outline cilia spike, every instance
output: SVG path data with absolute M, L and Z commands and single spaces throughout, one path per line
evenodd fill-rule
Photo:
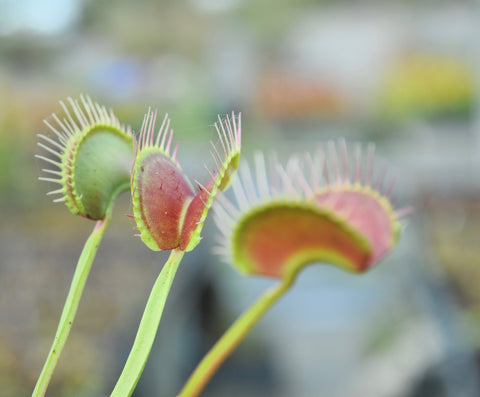
M 53 123 L 46 120 L 44 122 L 54 136 L 50 137 L 42 134 L 38 135 L 39 140 L 38 144 L 47 154 L 35 156 L 57 168 L 42 170 L 57 177 L 40 177 L 39 179 L 49 182 L 58 183 L 62 188 L 50 191 L 48 195 L 61 195 L 54 202 L 64 201 L 71 212 L 95 220 L 102 219 L 105 215 L 106 209 L 120 192 L 128 189 L 132 159 L 131 151 L 132 143 L 132 135 L 129 127 L 123 127 L 113 112 L 93 101 L 87 96 L 80 96 L 80 100 L 67 99 L 68 105 L 60 101 L 63 112 L 63 117 L 52 114 Z
M 338 143 L 330 142 L 314 155 L 294 156 L 288 161 L 285 168 L 276 163 L 268 173 L 263 156 L 259 154 L 255 159 L 255 183 L 247 166 L 240 171 L 240 177 L 233 182 L 233 190 L 236 198 L 237 206 L 221 195 L 215 206 L 215 220 L 223 235 L 221 246 L 216 250 L 229 258 L 243 272 L 285 279 L 294 277 L 303 266 L 313 262 L 329 262 L 352 272 L 364 272 L 395 246 L 401 228 L 398 220 L 407 212 L 403 210 L 394 210 L 389 199 L 392 183 L 387 183 L 388 191 L 382 190 L 386 170 L 378 178 L 374 178 L 373 165 L 373 146 L 368 147 L 366 160 L 362 159 L 360 146 L 355 146 L 352 161 L 345 141 L 341 139 Z
M 174 133 L 170 128 L 170 121 L 166 115 L 155 138 L 155 128 L 157 113 L 149 110 L 145 116 L 140 133 L 134 144 L 134 163 L 131 181 L 132 200 L 134 216 L 139 229 L 142 240 L 153 250 L 179 249 L 183 251 L 191 251 L 198 243 L 206 216 L 218 192 L 227 188 L 238 166 L 241 143 L 241 118 L 233 113 L 223 121 L 219 117 L 219 122 L 215 124 L 222 150 L 220 150 L 212 143 L 214 161 L 216 165 L 215 173 L 208 170 L 211 179 L 204 185 L 197 181 L 195 190 L 181 169 L 176 157 L 177 147 L 170 153 Z

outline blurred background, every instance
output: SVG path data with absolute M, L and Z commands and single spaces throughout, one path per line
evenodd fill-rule
M 53 187 L 37 180 L 44 163 L 35 159 L 37 134 L 48 132 L 42 121 L 61 109 L 57 101 L 87 93 L 95 100 L 113 108 L 120 120 L 138 130 L 149 105 L 169 113 L 180 145 L 179 158 L 190 179 L 207 180 L 202 164 L 210 161 L 208 140 L 215 137 L 213 126 L 217 114 L 243 111 L 244 159 L 251 159 L 254 150 L 276 151 L 282 160 L 290 153 L 311 150 L 321 142 L 343 136 L 349 141 L 376 142 L 378 158 L 398 177 L 394 195 L 398 206 L 414 206 L 397 249 L 372 271 L 358 278 L 327 266 L 311 266 L 302 273 L 294 288 L 267 314 L 207 387 L 204 396 L 309 396 L 349 397 L 480 396 L 479 376 L 480 314 L 480 107 L 478 103 L 480 67 L 480 4 L 474 0 L 428 1 L 311 1 L 186 0 L 182 1 L 0 0 L 0 397 L 30 395 L 52 341 L 76 261 L 94 223 L 71 215 L 62 204 L 54 204 L 44 194 Z M 114 218 L 96 258 L 72 332 L 49 389 L 49 396 L 102 396 L 110 393 L 128 354 L 148 293 L 167 256 L 152 252 L 134 235 L 129 196 L 125 193 L 116 204 Z M 270 280 L 243 277 L 211 253 L 217 231 L 209 219 L 195 253 L 186 255 L 173 286 L 154 348 L 134 396 L 174 396 L 204 353 L 241 312 L 272 284 Z

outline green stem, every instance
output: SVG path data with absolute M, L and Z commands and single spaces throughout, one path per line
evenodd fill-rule
M 177 397 L 194 397 L 198 396 L 223 362 L 235 349 L 242 341 L 262 316 L 289 288 L 292 285 L 294 276 L 273 287 L 266 292 L 247 310 L 237 319 L 216 343 L 198 365 L 190 377 Z
M 173 250 L 164 266 L 153 287 L 148 300 L 138 329 L 137 334 L 128 358 L 123 370 L 110 397 L 124 397 L 131 396 L 142 373 L 151 350 L 161 318 L 164 306 L 177 270 L 184 253 L 183 251 Z
M 42 397 L 44 396 L 72 326 L 83 291 L 87 279 L 94 259 L 102 238 L 110 221 L 112 213 L 112 206 L 110 206 L 107 211 L 104 219 L 98 221 L 84 246 L 76 267 L 68 295 L 61 315 L 56 334 L 49 353 L 31 397 Z

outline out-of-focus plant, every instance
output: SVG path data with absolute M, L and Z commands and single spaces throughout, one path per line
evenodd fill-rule
M 83 290 L 100 242 L 111 219 L 114 201 L 119 194 L 129 188 L 130 172 L 132 165 L 132 144 L 133 140 L 130 128 L 122 126 L 112 111 L 94 102 L 88 97 L 82 97 L 78 100 L 68 99 L 70 108 L 60 101 L 64 114 L 62 118 L 52 113 L 53 123 L 44 121 L 54 136 L 40 134 L 38 145 L 45 151 L 45 155 L 36 155 L 49 166 L 42 170 L 46 175 L 39 178 L 44 181 L 61 185 L 58 189 L 49 192 L 48 195 L 59 195 L 53 202 L 64 202 L 71 213 L 88 219 L 95 220 L 96 224 L 81 253 L 51 348 L 34 390 L 32 396 L 44 396 L 72 326 Z
M 379 102 L 382 113 L 389 117 L 400 118 L 442 116 L 466 116 L 472 111 L 476 98 L 476 83 L 473 71 L 466 61 L 447 57 L 412 54 L 394 63 L 387 71 L 380 93 Z
M 198 365 L 180 393 L 180 397 L 198 396 L 218 368 L 244 338 L 263 315 L 292 285 L 298 274 L 306 265 L 316 262 L 327 262 L 356 274 L 367 271 L 395 246 L 401 229 L 399 220 L 407 209 L 395 210 L 390 201 L 393 179 L 386 183 L 384 173 L 374 180 L 373 175 L 373 145 L 367 149 L 366 161 L 362 161 L 361 146 L 356 146 L 354 153 L 354 166 L 350 164 L 348 151 L 344 141 L 340 141 L 338 148 L 330 142 L 327 151 L 321 150 L 314 156 L 292 157 L 285 169 L 276 163 L 268 174 L 262 154 L 256 158 L 255 179 L 247 166 L 241 169 L 242 178 L 235 180 L 233 184 L 237 206 L 222 195 L 216 207 L 216 222 L 223 234 L 220 252 L 243 273 L 278 278 L 279 283 L 263 295 L 234 322 Z

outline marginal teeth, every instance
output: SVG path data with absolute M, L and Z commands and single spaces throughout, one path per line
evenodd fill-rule
M 52 116 L 53 118 L 61 128 L 64 135 L 67 139 L 71 138 L 73 135 L 67 127 L 66 127 L 55 113 L 53 113 Z
M 366 156 L 366 176 L 365 185 L 367 186 L 371 186 L 373 177 L 374 161 L 375 150 L 375 146 L 373 143 L 369 143 L 367 147 Z
M 259 194 L 262 200 L 266 200 L 270 198 L 270 194 L 268 180 L 265 163 L 265 160 L 261 152 L 257 152 L 255 155 L 255 159 L 256 177 Z
M 62 176 L 62 172 L 60 171 L 48 169 L 42 169 L 42 171 L 48 173 L 60 176 Z
M 57 183 L 61 184 L 62 183 L 61 179 L 50 178 L 46 177 L 38 177 L 39 180 L 49 182 Z
M 59 153 L 53 149 L 45 145 L 40 142 L 39 142 L 36 144 L 45 150 L 58 157 L 62 156 L 61 155 L 61 153 Z
M 37 134 L 37 138 L 38 137 L 44 140 L 50 144 L 56 147 L 62 151 L 63 152 L 65 148 L 65 147 L 61 145 L 57 142 L 44 135 L 40 134 Z
M 43 160 L 56 166 L 61 168 L 62 164 L 59 162 L 40 155 L 35 155 L 35 157 Z
M 259 201 L 255 186 L 250 170 L 250 168 L 246 165 L 246 166 L 241 168 L 241 175 L 243 178 L 245 191 L 248 199 L 252 204 L 255 203 Z
M 88 126 L 88 122 L 85 117 L 84 113 L 82 112 L 80 107 L 78 101 L 73 101 L 72 97 L 68 97 L 67 99 L 80 124 L 81 128 L 85 128 Z
M 67 137 L 50 124 L 47 120 L 44 120 L 44 124 L 53 132 L 64 145 L 67 145 L 68 143 L 68 137 Z
M 51 195 L 63 193 L 62 194 L 64 193 L 64 189 L 62 186 L 62 188 L 52 191 L 48 192 L 47 195 Z
M 250 204 L 245 194 L 242 184 L 239 179 L 240 178 L 235 178 L 235 179 L 232 184 L 232 187 L 239 206 L 241 210 L 245 210 L 249 208 Z

